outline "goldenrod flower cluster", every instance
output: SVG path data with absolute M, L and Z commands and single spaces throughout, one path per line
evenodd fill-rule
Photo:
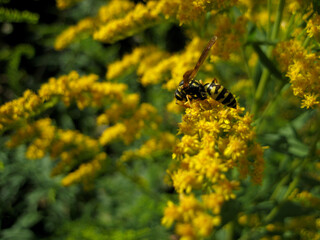
M 116 78 L 133 70 L 137 70 L 137 74 L 141 76 L 141 80 L 142 84 L 146 85 L 144 78 L 145 73 L 156 64 L 166 58 L 168 54 L 153 46 L 147 46 L 145 47 L 138 47 L 133 50 L 130 54 L 127 54 L 120 60 L 108 65 L 108 70 L 106 75 L 107 79 L 111 79 Z
M 75 25 L 69 27 L 58 36 L 55 42 L 55 50 L 61 50 L 65 48 L 77 38 L 84 34 L 92 34 L 97 27 L 112 20 L 122 17 L 135 6 L 131 1 L 123 0 L 119 1 L 117 0 L 113 0 L 108 3 L 100 8 L 96 16 L 92 17 L 88 17 L 81 20 Z
M 11 139 L 7 142 L 7 146 L 12 148 L 23 143 L 30 143 L 26 152 L 26 157 L 30 159 L 36 159 L 44 157 L 47 152 L 54 159 L 59 159 L 59 161 L 53 169 L 51 174 L 54 176 L 63 173 L 68 173 L 68 175 L 62 179 L 62 184 L 66 186 L 78 182 L 82 182 L 86 186 L 93 177 L 98 173 L 102 166 L 102 162 L 106 160 L 106 154 L 102 151 L 98 141 L 82 134 L 76 131 L 58 129 L 51 124 L 51 119 L 45 118 L 47 119 L 42 119 L 21 128 L 12 135 Z
M 319 97 L 320 87 L 319 83 L 320 75 L 320 62 L 318 54 L 309 52 L 297 40 L 290 40 L 288 41 L 279 43 L 274 51 L 274 53 L 280 65 L 281 70 L 285 72 L 287 77 L 289 77 L 292 87 L 294 95 L 302 98 L 302 102 L 301 107 L 311 108 L 314 107 L 319 107 Z
M 46 151 L 51 144 L 54 139 L 55 135 L 55 128 L 51 124 L 51 119 L 41 119 L 18 130 L 11 138 L 7 143 L 7 146 L 12 148 L 21 144 L 28 141 L 32 141 L 32 144 L 30 144 L 26 152 L 26 156 L 30 159 L 34 159 L 41 158 L 45 156 Z
M 204 17 L 205 13 L 211 11 L 218 11 L 235 5 L 238 1 L 236 0 L 225 0 L 213 1 L 199 0 L 195 1 L 173 0 L 149 1 L 145 4 L 139 3 L 133 6 L 132 2 L 125 0 L 121 1 L 113 0 L 106 5 L 101 7 L 96 16 L 87 18 L 81 21 L 77 24 L 65 30 L 56 40 L 55 47 L 57 50 L 61 50 L 67 46 L 78 37 L 80 33 L 86 32 L 91 35 L 92 35 L 95 40 L 108 43 L 113 43 L 126 37 L 131 36 L 149 27 L 164 21 L 166 19 L 170 18 L 178 20 L 181 24 L 195 20 Z M 58 5 L 62 8 L 69 5 L 64 1 Z
M 320 227 L 320 220 L 319 216 L 315 213 L 309 213 L 305 215 L 301 215 L 299 214 L 286 217 L 284 221 L 277 221 L 264 225 L 261 220 L 260 216 L 254 213 L 248 214 L 241 212 L 238 216 L 238 223 L 243 226 L 250 228 L 264 228 L 268 232 L 261 239 L 267 240 L 276 239 L 283 239 L 278 234 L 283 232 L 290 233 L 291 238 L 298 239 L 319 239 L 320 237 L 319 231 Z M 288 196 L 288 201 L 292 201 L 297 206 L 302 206 L 308 209 L 319 209 L 319 198 L 315 196 L 311 193 L 307 191 L 300 191 L 296 189 Z
M 105 152 L 101 152 L 100 154 L 96 155 L 94 159 L 87 163 L 82 163 L 77 170 L 74 171 L 70 173 L 65 177 L 63 178 L 62 183 L 64 186 L 68 186 L 74 183 L 81 182 L 79 181 L 83 182 L 85 187 L 91 185 L 92 183 L 92 178 L 94 178 L 98 172 L 102 169 L 103 163 L 106 159 L 107 157 Z
M 102 134 L 99 140 L 101 145 L 105 145 L 114 140 L 115 139 L 120 139 L 127 145 L 133 141 L 141 136 L 141 132 L 146 126 L 150 127 L 155 130 L 156 130 L 158 124 L 161 120 L 157 114 L 157 109 L 150 104 L 146 103 L 142 103 L 138 108 L 132 109 L 132 115 L 128 119 L 128 112 L 121 112 L 126 116 L 120 115 L 116 122 L 114 126 L 109 126 Z M 106 116 L 100 117 L 106 119 L 111 119 L 107 114 L 111 111 L 107 111 Z
M 292 217 L 288 218 L 283 224 L 283 222 L 279 222 L 271 224 L 266 225 L 266 229 L 268 232 L 269 237 L 264 237 L 260 239 L 266 240 L 270 240 L 275 239 L 276 236 L 279 237 L 276 239 L 282 239 L 280 235 L 277 235 L 278 234 L 282 232 L 290 232 L 292 236 L 295 236 L 292 238 L 299 239 L 319 239 L 320 237 L 319 228 L 320 230 L 320 220 L 319 216 L 309 215 L 301 215 L 303 216 Z
M 198 239 L 210 235 L 214 227 L 220 224 L 220 218 L 219 214 L 223 203 L 236 197 L 234 192 L 239 186 L 239 181 L 231 177 L 232 170 L 237 168 L 239 172 L 239 177 L 242 179 L 250 175 L 253 182 L 260 184 L 262 180 L 262 176 L 264 167 L 263 149 L 259 144 L 255 142 L 255 134 L 252 125 L 252 118 L 248 113 L 243 115 L 244 109 L 239 108 L 235 109 L 226 108 L 211 98 L 202 102 L 196 102 L 192 103 L 192 107 L 187 109 L 182 122 L 179 126 L 179 134 L 183 134 L 181 141 L 175 146 L 173 157 L 177 163 L 169 172 L 174 187 L 180 195 L 180 201 L 178 205 L 169 202 L 162 222 L 164 225 L 169 226 L 176 221 L 176 233 L 187 239 Z M 196 191 L 202 194 L 200 196 L 195 196 Z
M 52 158 L 60 160 L 52 171 L 52 175 L 57 175 L 63 173 L 69 173 L 61 182 L 66 186 L 76 182 L 81 182 L 87 186 L 92 179 L 101 168 L 106 156 L 101 147 L 111 143 L 119 139 L 127 144 L 141 137 L 146 129 L 150 129 L 157 130 L 158 124 L 162 121 L 158 115 L 155 107 L 150 104 L 146 103 L 139 104 L 139 94 L 126 94 L 127 85 L 122 83 L 98 82 L 98 76 L 93 74 L 86 76 L 80 76 L 77 72 L 73 71 L 67 75 L 60 76 L 59 78 L 50 78 L 48 82 L 42 85 L 36 94 L 28 90 L 24 93 L 23 97 L 1 106 L 0 110 L 2 113 L 1 122 L 3 131 L 14 127 L 18 130 L 12 135 L 11 140 L 6 144 L 10 147 L 14 147 L 24 143 L 29 143 L 26 153 L 26 157 L 30 159 L 42 158 L 48 153 Z M 31 117 L 35 118 L 46 109 L 55 105 L 61 99 L 67 107 L 74 101 L 80 110 L 86 107 L 103 108 L 105 109 L 104 113 L 97 117 L 97 124 L 104 126 L 105 130 L 101 131 L 101 136 L 97 139 L 93 139 L 76 131 L 70 130 L 62 130 L 53 126 L 50 119 L 41 119 L 37 121 L 29 123 Z M 173 140 L 171 135 L 160 135 L 164 137 L 158 142 L 161 149 L 169 149 L 169 145 Z M 151 140 L 146 144 L 150 145 Z M 71 169 L 75 169 L 71 173 Z
M 58 78 L 50 78 L 48 83 L 43 84 L 36 94 L 29 90 L 25 91 L 22 97 L 7 103 L 0 107 L 0 111 L 1 115 L 0 120 L 0 131 L 3 131 L 28 120 L 31 117 L 35 116 L 47 108 L 53 105 L 56 98 L 62 99 L 67 106 L 73 101 L 75 101 L 80 109 L 89 106 L 97 107 L 111 100 L 121 100 L 124 96 L 124 92 L 127 88 L 127 85 L 118 83 L 101 82 L 97 82 L 98 76 L 93 74 L 80 77 L 77 72 L 73 71 L 66 75 L 64 75 Z
M 43 84 L 39 90 L 39 95 L 41 98 L 46 100 L 54 97 L 58 97 L 62 99 L 64 103 L 68 106 L 72 100 L 76 102 L 80 110 L 88 106 L 98 107 L 102 105 L 105 101 L 116 100 L 114 99 L 121 100 L 124 96 L 124 92 L 127 88 L 127 85 L 118 83 L 102 82 L 98 82 L 98 76 L 94 74 L 89 75 L 80 77 L 78 73 L 72 70 L 68 75 L 64 75 L 58 78 L 50 78 L 48 83 Z
M 242 16 L 237 19 L 235 23 L 232 23 L 230 18 L 226 16 L 218 16 L 216 24 L 217 26 L 215 32 L 219 40 L 216 45 L 216 46 L 213 50 L 213 57 L 219 57 L 224 60 L 230 59 L 230 54 L 240 53 L 241 48 L 242 43 L 243 45 L 243 37 L 246 31 L 246 25 L 248 20 L 246 17 Z
M 174 0 L 173 1 L 167 0 L 159 1 L 159 5 L 162 10 L 162 14 L 167 18 L 172 17 L 178 19 L 181 25 L 184 23 L 203 18 L 205 13 L 212 11 L 216 11 L 230 7 L 236 4 L 239 0 L 220 0 L 216 1 L 198 0 L 194 1 Z
M 162 86 L 170 91 L 175 90 L 177 86 L 182 79 L 183 74 L 188 70 L 193 68 L 195 63 L 199 57 L 206 42 L 197 37 L 195 37 L 186 47 L 186 49 L 181 53 L 174 54 L 169 57 L 169 54 L 154 47 L 139 47 L 134 49 L 132 53 L 126 55 L 120 60 L 108 65 L 107 79 L 116 78 L 130 71 L 135 70 L 139 76 L 141 83 L 145 86 L 153 84 L 158 84 L 167 79 L 167 82 Z M 207 70 L 211 69 L 210 64 L 204 64 L 203 68 Z
M 320 39 L 320 15 L 316 14 L 308 21 L 306 28 L 307 29 L 307 33 L 309 37 L 310 38 L 314 37 L 319 43 Z
M 310 192 L 303 190 L 304 191 L 299 191 L 299 189 L 296 189 L 290 194 L 289 199 L 292 201 L 301 203 L 303 206 L 308 207 L 312 207 L 319 208 L 320 204 L 320 198 L 316 196 L 315 196 Z
M 160 152 L 167 150 L 172 150 L 172 147 L 175 143 L 177 139 L 174 135 L 168 132 L 163 132 L 158 136 L 154 137 L 146 141 L 139 149 L 129 150 L 125 151 L 121 156 L 121 161 L 126 162 L 132 160 L 130 159 L 139 158 L 144 158 L 149 157 L 155 155 Z
M 83 19 L 76 24 L 75 26 L 71 26 L 69 27 L 59 35 L 55 41 L 55 42 L 54 46 L 56 50 L 61 50 L 65 48 L 67 46 L 74 41 L 74 39 L 80 35 L 81 34 L 87 32 L 91 32 L 95 25 L 94 20 L 93 18 L 89 17 L 84 19 Z
M 10 102 L 5 103 L 5 104 L 0 107 L 0 131 L 3 131 L 12 127 L 19 124 L 19 122 L 28 120 L 31 117 L 36 113 L 41 105 L 42 105 L 43 101 L 38 95 L 29 90 L 28 90 L 24 92 L 23 96 Z
M 97 30 L 93 34 L 93 38 L 98 41 L 109 43 L 112 43 L 131 35 L 135 34 L 155 24 L 160 21 L 159 12 L 156 1 L 149 1 L 146 5 L 138 3 L 135 8 L 122 18 L 115 19 L 110 21 L 106 24 L 99 26 Z

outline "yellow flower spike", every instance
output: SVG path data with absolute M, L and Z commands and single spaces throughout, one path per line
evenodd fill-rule
M 54 44 L 54 48 L 57 50 L 62 50 L 72 43 L 81 33 L 86 32 L 91 32 L 95 25 L 95 19 L 90 17 L 83 19 L 76 24 L 76 25 L 68 27 L 68 28 L 61 33 L 60 34 L 56 39 Z
M 136 109 L 140 98 L 138 94 L 129 94 L 122 98 L 120 102 L 114 103 L 107 109 L 104 113 L 97 117 L 97 124 L 100 125 L 114 123 L 123 119 L 123 115 Z
M 259 144 L 255 143 L 255 134 L 252 125 L 252 116 L 247 113 L 243 116 L 244 108 L 231 109 L 210 98 L 200 102 L 196 101 L 191 104 L 191 108 L 187 108 L 185 113 L 179 126 L 179 134 L 183 135 L 180 141 L 176 145 L 174 149 L 175 169 L 171 169 L 169 173 L 176 191 L 181 194 L 183 193 L 184 198 L 180 198 L 181 213 L 184 213 L 183 219 L 175 220 L 174 224 L 187 224 L 191 226 L 197 237 L 204 236 L 213 230 L 214 227 L 220 224 L 220 213 L 223 203 L 232 199 L 236 198 L 235 191 L 239 186 L 240 182 L 236 179 L 230 179 L 229 173 L 232 169 L 237 168 L 241 179 L 251 175 L 253 183 L 261 183 L 264 166 L 263 155 L 263 149 Z M 189 196 L 196 203 L 197 207 L 190 210 L 182 208 L 184 199 Z M 195 223 L 192 221 L 203 214 L 210 214 L 203 218 L 205 219 L 209 218 L 213 220 L 209 225 Z M 201 197 L 202 201 L 196 199 L 194 195 L 195 191 L 200 189 L 203 193 Z
M 99 143 L 102 145 L 106 145 L 112 141 L 125 133 L 127 129 L 126 130 L 126 126 L 122 123 L 117 123 L 117 124 L 106 129 L 102 134 L 99 139 Z
M 318 42 L 320 39 L 320 15 L 316 14 L 313 15 L 313 16 L 308 22 L 306 27 L 308 35 L 310 38 L 314 37 Z
M 291 85 L 294 95 L 302 98 L 301 107 L 306 108 L 319 107 L 318 94 L 320 91 L 320 87 L 318 83 L 318 80 L 320 76 L 320 63 L 319 56 L 315 53 L 309 53 L 307 49 L 304 49 L 301 43 L 295 40 L 290 40 L 290 41 L 279 43 L 274 50 L 274 54 L 280 65 L 281 70 L 285 72 L 287 77 L 289 77 Z
M 102 162 L 106 160 L 107 156 L 106 153 L 103 152 L 95 156 L 95 158 L 91 161 L 90 162 L 81 164 L 78 169 L 69 174 L 64 178 L 62 179 L 62 183 L 64 186 L 68 186 L 74 183 L 82 181 L 86 183 L 88 178 L 93 178 L 101 168 L 102 166 Z
M 190 193 L 192 189 L 196 189 L 200 187 L 202 182 L 202 181 L 198 179 L 197 174 L 195 171 L 185 170 L 179 169 L 179 170 L 171 174 L 173 185 L 179 194 L 180 193 L 184 193 L 182 192 Z
M 208 214 L 201 212 L 192 220 L 192 224 L 195 230 L 196 228 L 197 230 L 198 235 L 204 237 L 206 237 L 210 235 L 212 231 L 215 221 L 214 217 Z
M 94 29 L 97 27 L 107 23 L 112 20 L 123 17 L 134 7 L 134 3 L 130 1 L 126 0 L 112 0 L 107 4 L 103 6 L 99 9 L 98 14 L 94 17 L 88 17 L 81 20 L 75 25 L 69 27 L 65 30 L 57 37 L 54 45 L 56 50 L 61 50 L 65 48 L 80 37 L 85 34 L 93 34 Z M 69 4 L 65 4 L 66 0 L 57 0 L 57 4 L 61 9 L 65 8 Z M 78 0 L 67 0 L 70 2 L 80 1 Z
M 224 151 L 224 155 L 229 158 L 230 157 L 234 160 L 236 160 L 241 156 L 245 155 L 247 148 L 246 142 L 237 137 L 234 136 L 230 136 L 228 145 L 226 149 Z
M 149 53 L 158 52 L 156 48 L 151 46 L 146 46 L 148 47 L 142 46 L 144 47 L 138 47 L 133 50 L 130 54 L 126 54 L 122 59 L 122 60 L 117 61 L 108 65 L 108 70 L 106 76 L 108 80 L 119 77 L 120 76 L 124 73 L 138 65 L 144 57 L 148 55 Z
M 56 96 L 61 97 L 64 102 L 67 106 L 71 103 L 71 101 L 75 100 L 79 108 L 81 109 L 88 106 L 98 106 L 102 104 L 104 99 L 116 99 L 121 100 L 128 85 L 122 84 L 101 82 L 97 82 L 98 76 L 94 74 L 89 75 L 80 77 L 78 73 L 72 70 L 68 75 L 64 75 L 58 78 L 51 78 L 48 83 L 42 85 L 38 92 L 40 98 L 48 100 Z
M 138 3 L 131 11 L 127 13 L 127 15 L 122 18 L 116 19 L 110 21 L 105 25 L 101 25 L 98 29 L 94 31 L 93 36 L 94 39 L 100 41 L 108 43 L 112 43 L 119 40 L 132 35 L 157 23 L 162 19 L 159 16 L 159 12 L 152 11 L 157 7 L 157 1 L 149 1 L 146 5 Z
M 189 154 L 193 153 L 197 150 L 199 149 L 200 144 L 198 138 L 199 137 L 195 135 L 193 136 L 192 136 L 187 135 L 183 136 L 180 143 L 176 146 L 175 153 L 178 155 L 183 153 L 184 154 L 189 153 Z
M 55 135 L 55 127 L 51 125 L 51 120 L 47 118 L 45 119 L 41 119 L 25 127 L 20 128 L 16 133 L 12 135 L 11 139 L 6 143 L 8 147 L 16 147 L 24 142 L 31 141 L 31 146 L 30 144 L 26 152 L 26 157 L 29 159 L 36 159 L 44 157 L 45 154 L 54 139 Z
M 176 141 L 176 137 L 170 133 L 166 132 L 162 132 L 159 136 L 152 138 L 147 141 L 138 149 L 125 151 L 120 158 L 122 162 L 123 161 L 128 161 L 132 159 L 133 158 L 144 158 L 149 157 L 158 152 L 165 151 L 170 149 L 171 151 L 172 147 L 172 144 L 173 146 Z
M 33 116 L 38 109 L 42 106 L 43 102 L 41 98 L 31 91 L 30 90 L 26 90 L 23 95 L 23 96 L 10 102 L 8 102 L 0 106 L 0 131 L 8 129 L 13 125 L 19 122 L 20 121 L 24 121 Z
M 318 100 L 319 98 L 319 94 L 311 93 L 312 94 L 308 93 L 310 94 L 305 94 L 303 95 L 304 99 L 303 99 L 301 104 L 301 108 L 308 108 L 306 109 L 313 108 L 315 106 L 319 107 L 319 103 L 320 103 Z
M 134 3 L 128 0 L 120 0 L 122 1 L 116 0 L 112 0 L 108 2 L 108 4 L 101 7 L 100 8 L 98 12 L 97 17 L 101 23 L 106 23 L 113 19 L 119 18 L 122 17 L 133 8 L 134 8 Z
M 237 19 L 235 23 L 232 23 L 229 17 L 225 16 L 220 16 L 216 20 L 217 29 L 216 29 L 215 33 L 218 37 L 219 41 L 217 41 L 216 46 L 213 50 L 213 56 L 217 56 L 225 60 L 230 59 L 230 55 L 231 53 L 235 54 L 241 49 L 241 45 L 242 37 L 246 31 L 246 24 L 248 20 L 246 17 L 242 16 Z
M 201 197 L 203 201 L 203 205 L 204 203 L 205 208 L 210 210 L 215 214 L 219 214 L 221 210 L 222 205 L 224 202 L 225 201 L 223 195 L 222 195 L 215 193 L 209 193 L 211 194 L 206 194 L 201 196 Z
M 193 228 L 191 224 L 181 223 L 180 223 L 176 225 L 175 232 L 181 236 L 180 240 L 195 240 L 195 233 Z
M 180 219 L 181 217 L 181 213 L 178 208 L 172 201 L 168 201 L 167 206 L 164 212 L 164 217 L 162 219 L 161 223 L 167 227 L 170 227 L 173 223 L 175 221 Z

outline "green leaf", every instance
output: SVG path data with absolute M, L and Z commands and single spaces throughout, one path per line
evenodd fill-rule
M 275 66 L 273 63 L 266 55 L 261 49 L 259 45 L 257 43 L 253 43 L 252 46 L 255 51 L 258 55 L 261 62 L 270 72 L 272 74 L 277 78 L 282 81 L 284 80 L 281 73 Z
M 313 7 L 314 11 L 316 11 L 319 15 L 320 13 L 320 1 L 318 0 L 313 0 Z
M 32 211 L 34 212 L 29 212 L 24 214 L 24 215 L 20 217 L 17 224 L 21 227 L 23 228 L 27 228 L 31 227 L 37 223 L 41 218 L 41 216 L 38 212 Z
M 241 209 L 241 205 L 238 201 L 232 200 L 225 203 L 224 202 L 221 212 L 222 222 L 221 227 L 230 221 L 234 220 L 240 211 Z
M 300 205 L 290 201 L 286 201 L 279 206 L 279 209 L 276 215 L 274 216 L 273 221 L 283 221 L 285 218 L 290 217 L 300 216 L 308 213 L 309 211 L 309 209 L 305 208 Z

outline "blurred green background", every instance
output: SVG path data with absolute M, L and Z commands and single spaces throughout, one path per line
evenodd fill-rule
M 144 162 L 135 163 L 129 176 L 114 169 L 107 169 L 97 178 L 94 188 L 84 191 L 82 186 L 76 185 L 67 188 L 60 186 L 61 177 L 49 178 L 53 163 L 49 157 L 34 161 L 27 160 L 24 155 L 27 147 L 23 146 L 12 150 L 7 150 L 5 144 L 11 132 L 0 137 L 0 239 L 69 239 L 168 239 L 168 231 L 160 225 L 165 195 L 159 194 L 173 191 L 163 183 L 163 178 L 171 155 L 151 158 Z M 150 29 L 139 36 L 128 38 L 111 45 L 99 43 L 89 38 L 78 41 L 63 51 L 56 52 L 53 47 L 56 36 L 66 28 L 84 17 L 96 12 L 107 1 L 84 1 L 69 9 L 61 11 L 56 8 L 56 2 L 52 0 L 47 1 L 29 0 L 31 1 L 5 0 L 1 2 L 1 8 L 30 12 L 27 18 L 9 20 L 0 15 L 0 105 L 21 96 L 25 89 L 36 90 L 51 77 L 66 74 L 73 70 L 81 74 L 94 73 L 105 79 L 106 65 L 131 51 L 142 40 L 157 43 L 156 36 L 161 34 L 168 39 L 167 51 L 177 51 L 183 48 L 185 43 L 185 36 L 175 24 L 169 24 L 160 30 Z M 67 108 L 61 103 L 44 113 L 55 121 L 58 126 L 64 129 L 77 129 L 90 136 L 95 125 L 94 110 L 88 109 L 81 111 L 74 105 Z M 136 183 L 140 179 L 131 179 L 136 175 L 142 176 L 148 185 L 152 186 L 152 191 L 147 192 Z M 146 91 L 136 82 L 130 82 L 132 89 L 141 91 L 143 97 L 148 98 Z M 109 156 L 110 161 L 116 161 L 112 157 L 112 152 Z M 168 98 L 173 98 L 171 94 L 165 93 Z

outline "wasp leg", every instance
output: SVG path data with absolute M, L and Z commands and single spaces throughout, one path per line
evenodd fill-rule
M 192 107 L 191 102 L 188 94 L 186 97 L 187 98 L 187 102 L 185 102 L 185 106 L 188 102 L 190 109 Z
M 216 83 L 217 85 L 218 82 L 216 78 L 214 78 L 212 82 Z
M 185 108 L 186 108 L 188 107 L 184 105 L 186 104 L 180 101 L 176 100 L 176 104 Z
M 200 108 L 204 111 L 207 109 L 204 107 L 203 106 L 200 102 L 199 104 Z

